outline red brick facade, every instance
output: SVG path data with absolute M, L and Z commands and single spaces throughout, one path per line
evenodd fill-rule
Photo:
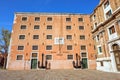
M 20 70 L 27 69 L 38 69 L 38 64 L 39 60 L 41 65 L 42 63 L 42 54 L 44 54 L 44 66 L 47 59 L 48 63 L 48 64 L 51 69 L 73 69 L 73 61 L 76 61 L 76 54 L 78 54 L 80 60 L 84 62 L 85 64 L 84 68 L 94 69 L 96 68 L 95 59 L 95 53 L 93 41 L 91 31 L 91 25 L 89 15 L 73 14 L 69 14 L 41 13 L 15 13 L 15 15 L 12 33 L 11 41 L 10 45 L 10 49 L 8 59 L 8 63 L 7 68 L 9 69 L 13 69 L 17 70 L 22 69 Z

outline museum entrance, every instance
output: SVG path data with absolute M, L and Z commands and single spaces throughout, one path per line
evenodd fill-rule
M 38 53 L 32 53 L 31 59 L 32 57 L 31 62 L 31 69 L 37 69 L 37 64 L 38 66 L 37 61 L 38 63 L 37 54 Z
M 120 71 L 120 54 L 119 45 L 117 44 L 115 44 L 112 46 L 115 58 L 116 66 L 118 71 Z

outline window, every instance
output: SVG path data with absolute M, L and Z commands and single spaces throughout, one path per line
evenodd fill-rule
M 84 26 L 79 26 L 79 30 L 84 30 Z
M 39 39 L 39 35 L 33 35 L 33 39 Z
M 35 17 L 35 21 L 40 21 L 40 17 Z
M 109 1 L 108 1 L 104 4 L 104 8 L 107 8 L 109 5 Z
M 95 28 L 97 28 L 97 23 L 94 24 Z
M 72 39 L 72 35 L 67 35 L 66 38 L 70 40 Z
M 24 48 L 24 46 L 18 46 L 18 50 L 23 50 Z
M 100 39 L 99 35 L 96 36 L 98 42 Z
M 27 21 L 27 17 L 22 17 L 22 21 Z
M 91 30 L 93 30 L 93 26 L 91 26 Z
M 47 25 L 47 29 L 50 30 L 52 29 L 52 25 Z
M 52 39 L 52 35 L 47 35 L 47 39 Z
M 119 26 L 120 26 L 120 20 L 117 21 Z
M 99 46 L 97 46 L 98 55 L 99 54 L 103 53 L 102 52 L 102 48 L 100 44 Z
M 71 26 L 66 26 L 67 31 L 68 30 L 71 30 Z
M 52 55 L 46 55 L 46 60 L 52 60 Z
M 67 59 L 69 60 L 73 60 L 73 55 L 67 55 Z
M 48 21 L 52 21 L 52 17 L 48 17 L 47 20 Z
M 60 37 L 56 37 L 54 40 L 54 44 L 64 44 L 64 38 Z
M 82 22 L 83 20 L 83 18 L 78 18 L 78 21 Z
M 109 28 L 109 33 L 111 34 L 115 33 L 115 27 L 113 26 Z
M 21 25 L 21 29 L 26 29 L 26 25 Z
M 25 39 L 25 35 L 19 35 L 19 39 Z
M 32 48 L 32 50 L 38 50 L 38 45 L 33 45 Z
M 84 45 L 82 45 L 81 48 L 81 50 L 86 50 L 86 46 Z
M 101 66 L 104 66 L 103 61 L 100 61 Z
M 41 27 L 39 25 L 35 25 L 34 28 L 35 29 L 39 29 Z
M 96 15 L 93 16 L 95 21 L 96 18 Z
M 82 40 L 85 40 L 85 35 L 80 35 L 80 39 Z
M 107 20 L 110 16 L 111 18 L 112 12 L 110 9 L 106 14 L 106 15 Z
M 87 57 L 87 53 L 86 52 L 82 52 L 81 55 L 83 57 Z
M 98 48 L 98 53 L 102 53 L 102 49 L 100 45 Z
M 47 45 L 46 48 L 46 50 L 52 50 L 52 45 Z
M 32 57 L 35 57 L 33 58 L 37 57 L 37 53 L 32 53 Z
M 66 18 L 66 21 L 71 21 L 71 18 Z
M 17 59 L 15 60 L 23 60 L 23 55 L 17 55 Z
M 72 50 L 72 45 L 67 45 L 67 50 Z
M 96 46 L 94 44 L 94 50 L 96 50 Z

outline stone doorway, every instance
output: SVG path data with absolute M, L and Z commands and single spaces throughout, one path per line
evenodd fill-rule
M 119 45 L 117 44 L 113 44 L 112 48 L 114 53 L 116 65 L 118 71 L 120 71 L 120 54 Z

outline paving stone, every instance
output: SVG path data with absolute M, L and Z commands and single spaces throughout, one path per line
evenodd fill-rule
M 94 70 L 15 70 L 17 71 L 13 70 L 0 70 L 0 80 L 120 80 L 120 73 L 113 73 L 105 72 Z

